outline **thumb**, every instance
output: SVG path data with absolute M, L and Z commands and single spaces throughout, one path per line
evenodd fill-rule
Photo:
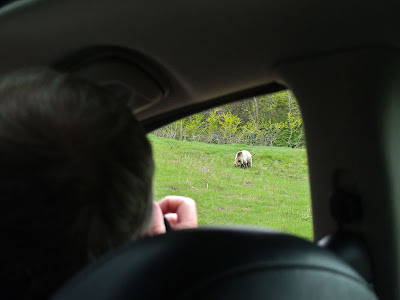
M 153 205 L 153 218 L 150 235 L 162 234 L 166 232 L 166 228 L 165 227 L 163 214 L 161 209 L 158 203 L 154 202 Z

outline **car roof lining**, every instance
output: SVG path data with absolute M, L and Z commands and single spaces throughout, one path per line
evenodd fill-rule
M 82 50 L 67 57 L 54 64 L 53 67 L 60 71 L 69 72 L 89 80 L 109 90 L 116 98 L 120 98 L 127 103 L 134 113 L 137 113 L 154 106 L 154 105 L 167 97 L 169 92 L 169 87 L 167 79 L 160 71 L 160 67 L 140 53 L 119 47 L 102 46 L 98 46 Z
M 334 4 L 309 0 L 299 2 L 290 0 L 270 2 L 254 0 L 244 5 L 242 1 L 220 1 L 206 0 L 199 2 L 167 2 L 160 0 L 150 0 L 145 2 L 129 1 L 110 2 L 106 0 L 84 3 L 87 9 L 81 10 L 81 0 L 58 1 L 44 0 L 21 0 L 0 9 L 0 38 L 7 41 L 0 49 L 0 56 L 12 58 L 2 62 L 0 73 L 30 65 L 53 65 L 60 60 L 84 49 L 100 45 L 117 46 L 145 55 L 165 76 L 169 85 L 169 95 L 150 110 L 138 112 L 138 118 L 144 121 L 158 115 L 182 109 L 186 106 L 216 99 L 269 84 L 280 80 L 275 69 L 280 63 L 296 59 L 316 56 L 322 53 L 334 53 L 341 49 L 350 49 L 367 45 L 384 45 L 390 47 L 399 47 L 397 17 L 397 3 L 386 4 L 378 15 L 375 1 L 365 1 L 361 7 L 357 1 L 338 1 Z

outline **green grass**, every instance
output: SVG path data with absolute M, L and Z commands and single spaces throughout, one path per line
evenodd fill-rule
M 153 146 L 156 168 L 154 187 L 154 198 L 158 199 L 171 194 L 187 196 L 196 200 L 199 216 L 199 225 L 254 225 L 260 227 L 273 228 L 312 240 L 312 227 L 307 159 L 305 150 L 280 147 L 249 146 L 241 144 L 215 145 L 198 142 L 180 141 L 148 135 Z M 242 169 L 234 167 L 234 159 L 236 152 L 244 149 L 249 151 L 254 155 L 252 168 Z

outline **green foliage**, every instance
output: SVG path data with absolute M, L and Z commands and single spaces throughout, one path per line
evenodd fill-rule
M 213 109 L 215 110 L 211 110 L 209 115 L 206 120 L 206 130 L 207 134 L 206 138 L 206 142 L 210 143 L 211 142 L 215 142 L 216 140 L 215 135 L 216 137 L 217 130 L 218 132 L 220 122 L 219 109 Z
M 289 91 L 283 91 L 274 94 L 255 97 L 242 101 L 229 104 L 182 119 L 166 126 L 155 131 L 154 134 L 158 136 L 178 139 L 180 140 L 201 141 L 209 143 L 225 144 L 238 143 L 244 143 L 252 145 L 283 146 L 295 148 L 300 148 L 305 146 L 303 126 L 300 109 L 293 94 Z
M 312 239 L 312 228 L 310 204 L 310 197 L 306 149 L 293 149 L 286 147 L 269 147 L 238 144 L 216 145 L 199 142 L 178 141 L 149 135 L 154 151 L 156 170 L 154 181 L 154 197 L 158 200 L 167 195 L 174 194 L 191 197 L 196 200 L 200 225 L 248 225 L 274 228 L 310 239 Z M 236 152 L 243 149 L 247 149 L 254 155 L 252 168 L 242 169 L 234 167 L 234 159 Z
M 229 111 L 223 114 L 219 121 L 220 127 L 219 129 L 222 134 L 222 142 L 228 141 L 227 142 L 231 141 L 234 136 L 236 136 L 238 130 L 238 126 L 239 126 L 241 122 L 240 118 L 236 115 L 233 114 Z
M 204 115 L 200 113 L 201 114 L 196 114 L 184 119 L 183 134 L 182 132 L 183 136 L 180 138 L 192 140 L 197 140 L 201 137 L 203 133 L 204 121 Z

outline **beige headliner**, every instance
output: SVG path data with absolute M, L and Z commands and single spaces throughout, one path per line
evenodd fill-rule
M 0 13 L 0 55 L 3 59 L 0 65 L 0 73 L 29 65 L 50 65 L 75 52 L 92 46 L 109 45 L 129 48 L 144 54 L 159 65 L 168 78 L 170 89 L 169 96 L 152 109 L 139 114 L 139 118 L 144 120 L 158 114 L 180 108 L 194 102 L 206 101 L 280 80 L 275 73 L 276 66 L 285 61 L 301 59 L 339 50 L 362 47 L 367 45 L 397 47 L 400 43 L 400 28 L 398 19 L 399 3 L 393 2 L 362 1 L 362 8 L 357 0 L 328 1 L 312 0 L 304 1 L 284 0 L 276 1 L 254 0 L 229 1 L 225 0 L 180 1 L 174 0 L 120 1 L 98 0 L 94 1 L 70 0 L 66 1 L 46 0 L 42 1 L 20 1 L 2 9 Z

